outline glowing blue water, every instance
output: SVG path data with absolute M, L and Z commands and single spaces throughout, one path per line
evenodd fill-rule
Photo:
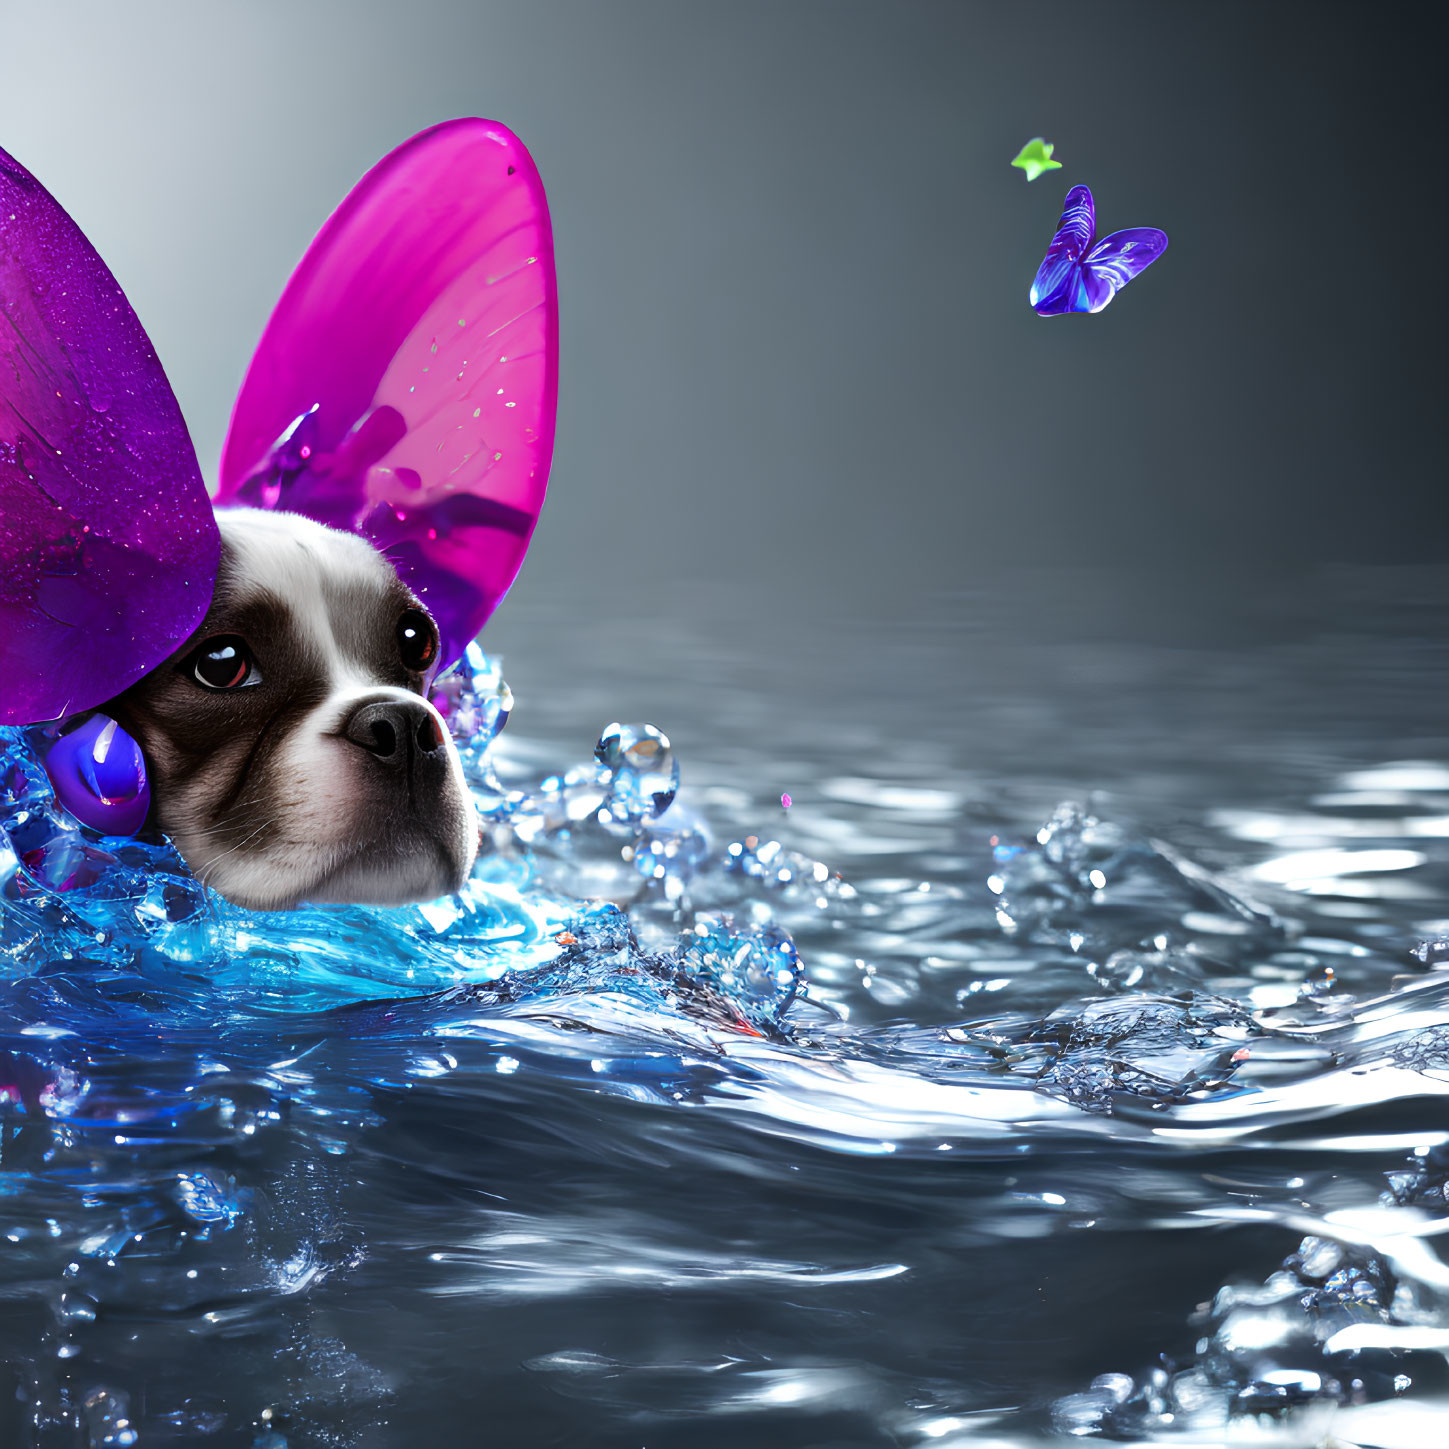
M 881 647 L 860 686 L 860 643 L 773 683 L 716 654 L 683 691 L 676 661 L 702 657 L 698 638 L 661 641 L 659 683 L 637 670 L 626 693 L 678 702 L 670 733 L 706 742 L 693 753 L 639 727 L 611 725 L 594 759 L 579 719 L 605 720 L 623 705 L 618 667 L 580 669 L 493 742 L 513 702 L 488 660 L 447 695 L 493 847 L 462 896 L 405 910 L 238 911 L 198 888 L 166 847 L 88 838 L 55 815 L 21 742 L 7 741 L 0 930 L 0 1229 L 4 1242 L 0 1442 L 30 1445 L 723 1445 L 1044 1443 L 1061 1434 L 1213 1442 L 1272 1423 L 1276 1443 L 1430 1443 L 1448 1392 L 1449 951 L 1415 945 L 1445 932 L 1449 877 L 1449 766 L 1432 759 L 1443 660 L 1383 633 L 1201 655 L 1181 674 L 1176 654 L 979 642 L 917 689 Z M 1052 792 L 1079 781 L 1111 787 L 1099 802 L 1055 807 Z M 863 698 L 912 723 L 887 749 Z

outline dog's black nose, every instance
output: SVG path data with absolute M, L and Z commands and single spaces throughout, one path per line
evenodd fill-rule
M 421 700 L 388 699 L 362 704 L 347 719 L 343 732 L 345 737 L 388 765 L 405 769 L 412 757 L 441 755 L 445 747 L 445 739 L 437 718 Z

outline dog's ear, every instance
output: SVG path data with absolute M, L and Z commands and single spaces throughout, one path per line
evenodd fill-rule
M 118 284 L 72 219 L 26 169 L 0 150 L 0 489 L 0 724 L 48 721 L 102 704 L 154 668 L 197 626 L 211 600 L 219 547 L 217 530 L 185 422 L 153 348 Z
M 439 125 L 405 142 L 364 177 L 328 220 L 292 277 L 262 337 L 235 409 L 223 455 L 218 503 L 283 508 L 362 535 L 384 552 L 439 624 L 443 667 L 453 663 L 482 627 L 518 572 L 544 497 L 553 444 L 558 365 L 556 291 L 550 218 L 537 168 L 519 139 L 499 123 L 465 118 Z

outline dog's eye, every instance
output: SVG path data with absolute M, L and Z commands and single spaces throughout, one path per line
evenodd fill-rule
M 207 640 L 191 655 L 188 664 L 191 677 L 206 688 L 214 690 L 230 690 L 260 683 L 261 677 L 247 644 L 240 636 L 222 635 Z
M 439 648 L 438 634 L 431 618 L 421 610 L 409 609 L 402 614 L 398 622 L 396 634 L 402 661 L 405 668 L 414 673 L 426 673 L 436 660 Z

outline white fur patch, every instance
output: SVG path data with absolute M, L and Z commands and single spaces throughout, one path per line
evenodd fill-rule
M 396 579 L 392 567 L 374 547 L 356 535 L 332 529 L 299 514 L 249 509 L 226 509 L 217 513 L 217 522 L 237 574 L 247 585 L 285 600 L 297 629 L 304 631 L 313 648 L 326 660 L 330 678 L 342 686 L 349 677 L 362 686 L 367 682 L 362 671 L 340 651 L 323 586 L 324 576 L 335 585 L 383 591 Z

